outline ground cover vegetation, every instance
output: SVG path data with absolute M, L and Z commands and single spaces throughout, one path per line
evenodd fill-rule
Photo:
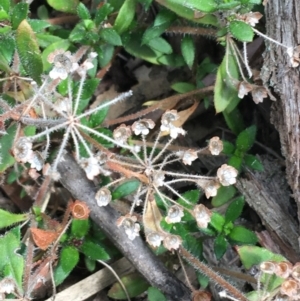
M 93 299 L 95 294 L 109 300 L 209 300 L 226 298 L 233 300 L 299 300 L 300 271 L 293 252 L 285 253 L 283 241 L 294 233 L 292 215 L 290 229 L 275 239 L 270 236 L 272 225 L 259 210 L 251 209 L 249 199 L 257 197 L 244 180 L 269 171 L 270 157 L 281 162 L 275 131 L 266 126 L 275 138 L 263 141 L 267 119 L 263 119 L 262 104 L 276 100 L 271 91 L 260 79 L 261 55 L 264 43 L 281 47 L 291 69 L 299 66 L 299 49 L 293 45 L 285 45 L 264 34 L 263 5 L 260 0 L 220 0 L 192 1 L 165 0 L 85 1 L 72 0 L 24 1 L 0 0 L 0 164 L 2 199 L 0 213 L 0 299 L 37 300 L 63 300 L 65 285 L 77 292 L 72 300 Z M 112 275 L 111 282 L 101 287 L 99 272 L 103 264 Z M 119 267 L 113 264 L 123 256 L 129 259 L 131 270 L 118 272 Z M 99 281 L 93 288 L 82 289 L 84 277 Z

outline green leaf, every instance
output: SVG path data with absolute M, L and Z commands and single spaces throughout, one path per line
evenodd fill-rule
M 279 254 L 275 254 L 268 250 L 264 248 L 256 246 L 237 246 L 236 249 L 245 268 L 248 269 L 255 265 L 259 265 L 261 263 L 265 261 L 277 261 L 275 262 L 287 261 L 287 259 L 281 255 Z
M 91 128 L 94 128 L 102 124 L 102 123 L 105 119 L 109 110 L 109 106 L 107 106 L 102 109 L 92 114 L 89 119 L 88 123 Z
M 195 85 L 188 82 L 178 82 L 176 83 L 172 85 L 171 84 L 171 88 L 175 91 L 179 93 L 185 93 L 193 90 L 197 88 L 196 87 Z
M 189 67 L 191 69 L 193 65 L 195 57 L 195 47 L 193 39 L 190 35 L 185 35 L 182 40 L 181 43 L 181 51 L 184 59 L 186 63 Z
M 50 23 L 44 20 L 30 19 L 29 18 L 28 22 L 30 25 L 33 31 L 37 34 L 39 32 L 44 31 L 42 30 L 51 26 L 51 24 Z
M 107 16 L 113 11 L 113 7 L 108 3 L 106 3 L 103 5 L 97 10 L 94 21 L 97 27 L 98 26 L 107 18 Z
M 234 186 L 221 186 L 218 190 L 217 194 L 212 200 L 212 204 L 214 207 L 218 207 L 221 206 L 227 202 L 235 195 L 237 190 L 236 189 Z
M 246 244 L 256 244 L 258 241 L 257 236 L 251 231 L 242 226 L 235 226 L 227 237 L 236 242 Z
M 80 19 L 84 20 L 87 19 L 91 19 L 91 17 L 89 11 L 85 5 L 81 2 L 80 2 L 77 7 L 77 13 Z
M 187 5 L 185 5 L 187 1 L 175 0 L 176 1 L 170 0 L 157 0 L 155 1 L 166 7 L 177 14 L 178 15 L 184 18 L 192 21 L 197 23 L 210 25 L 217 26 L 218 26 L 219 21 L 218 21 L 217 17 L 211 14 L 205 14 L 204 16 L 198 17 L 195 13 L 195 9 L 187 3 Z M 201 0 L 201 2 L 205 1 L 207 0 Z M 207 2 L 210 2 L 214 0 L 211 0 Z
M 90 257 L 84 256 L 85 265 L 88 271 L 90 272 L 94 272 L 96 268 L 96 261 L 89 258 Z
M 240 41 L 245 42 L 250 42 L 253 40 L 254 34 L 254 33 L 251 26 L 243 21 L 236 20 L 229 23 L 229 30 L 233 37 Z
M 83 22 L 80 22 L 74 27 L 69 36 L 69 40 L 72 42 L 80 42 L 86 37 L 88 33 L 85 26 L 84 26 Z
M 25 70 L 31 78 L 32 77 L 40 86 L 41 82 L 41 75 L 43 71 L 43 64 L 38 44 L 36 38 L 35 34 L 27 21 L 23 20 L 17 29 L 16 36 L 16 41 L 17 47 L 21 62 Z
M 20 249 L 21 242 L 20 241 L 20 227 L 17 227 L 5 233 L 5 235 L 0 237 L 0 269 L 2 276 L 7 277 L 14 279 L 17 285 L 20 292 L 23 292 L 22 286 L 23 282 L 24 258 L 16 252 Z
M 168 5 L 170 6 L 181 5 L 183 9 L 184 7 L 189 8 L 193 10 L 199 10 L 199 11 L 208 13 L 213 12 L 217 10 L 217 5 L 215 1 L 216 0 L 188 0 L 184 1 L 180 0 L 165 0 L 163 1 L 158 1 L 159 3 L 162 2 L 163 5 Z
M 214 91 L 214 102 L 215 108 L 217 113 L 222 112 L 229 106 L 231 110 L 227 111 L 228 114 L 234 109 L 240 100 L 237 95 L 236 83 L 239 77 L 239 72 L 235 57 L 231 52 L 228 47 L 227 51 L 221 64 L 218 69 L 216 81 Z
M 236 155 L 237 151 L 235 151 L 235 154 L 229 159 L 228 164 L 228 165 L 232 166 L 238 170 L 239 172 L 241 169 L 243 161 L 243 157 L 239 154 L 240 155 Z
M 75 247 L 71 246 L 67 246 L 61 249 L 59 262 L 54 272 L 54 280 L 56 285 L 58 285 L 62 283 L 67 277 L 71 272 L 77 264 L 79 260 L 79 253 L 77 249 Z
M 255 140 L 256 134 L 257 129 L 255 125 L 253 125 L 247 128 L 239 134 L 236 141 L 236 145 L 239 151 L 240 150 L 242 152 L 247 152 L 253 145 Z
M 137 180 L 130 180 L 118 186 L 112 193 L 112 199 L 114 200 L 122 198 L 136 191 L 140 185 L 140 182 Z
M 263 171 L 264 171 L 264 167 L 263 165 L 257 157 L 253 155 L 246 154 L 244 157 L 244 161 L 246 165 L 250 168 L 254 170 Z
M 223 140 L 222 139 L 223 144 L 223 148 L 222 153 L 226 155 L 231 155 L 233 154 L 235 150 L 235 146 L 230 142 Z
M 163 53 L 170 54 L 173 52 L 171 45 L 164 39 L 160 37 L 159 37 L 152 39 L 147 43 L 149 47 L 151 47 L 153 49 Z
M 12 146 L 15 137 L 16 131 L 16 124 L 15 124 L 8 128 L 7 133 L 6 135 L 1 136 L 0 141 L 0 173 L 3 173 L 6 169 L 14 164 L 15 160 L 10 154 L 10 150 Z
M 29 214 L 25 213 L 23 214 L 17 214 L 6 211 L 2 209 L 0 209 L 0 229 L 10 226 L 16 223 L 24 221 L 28 219 L 29 219 Z
M 71 234 L 75 237 L 79 239 L 83 238 L 88 232 L 89 230 L 89 220 L 87 219 L 73 219 L 71 225 Z
M 142 45 L 144 44 L 148 44 L 151 40 L 156 38 L 160 36 L 172 23 L 176 18 L 176 15 L 172 12 L 168 10 L 165 9 L 161 9 L 157 15 L 154 22 L 153 26 L 150 27 L 146 29 L 143 35 L 142 40 Z
M 80 251 L 91 259 L 96 260 L 101 260 L 106 261 L 104 260 L 109 260 L 110 258 L 109 254 L 106 252 L 102 246 L 87 238 L 86 238 L 83 243 L 80 247 Z
M 100 66 L 101 67 L 103 68 L 104 67 L 110 62 L 113 56 L 114 52 L 114 46 L 109 44 L 104 43 L 106 44 L 102 45 L 101 46 L 101 47 L 97 49 L 98 59 Z
M 225 119 L 227 125 L 233 133 L 237 135 L 245 128 L 244 123 L 244 118 L 238 109 L 239 108 L 234 108 L 231 112 L 227 112 L 226 110 L 222 112 Z
M 203 247 L 202 240 L 198 238 L 196 238 L 191 235 L 187 234 L 188 235 L 183 236 L 179 235 L 183 238 L 183 247 L 188 250 L 191 254 L 195 256 L 196 258 L 203 259 Z M 186 230 L 187 232 L 188 233 L 190 231 Z M 178 227 L 178 225 L 175 226 Z M 181 226 L 184 227 L 184 225 Z
M 93 134 L 91 134 L 91 137 L 96 140 L 96 141 L 104 146 L 104 147 L 109 148 L 113 147 L 114 145 L 113 143 L 105 139 L 106 138 L 99 137 Z M 112 133 L 109 129 L 105 128 L 97 128 L 96 130 L 97 132 L 109 137 L 112 138 Z
M 239 217 L 242 212 L 245 203 L 244 198 L 244 196 L 239 196 L 241 197 L 236 198 L 228 207 L 225 214 L 225 219 L 226 223 L 229 222 L 233 222 Z
M 58 11 L 76 14 L 76 10 L 79 3 L 80 3 L 79 0 L 47 0 L 47 3 L 53 8 Z
M 127 30 L 131 24 L 132 20 L 133 21 L 135 14 L 135 7 L 136 1 L 134 0 L 125 0 L 119 12 L 114 24 L 114 29 L 120 34 L 121 34 Z
M 103 40 L 112 45 L 116 46 L 120 46 L 122 45 L 122 41 L 119 35 L 114 29 L 110 28 L 104 28 L 100 31 L 99 35 Z
M 19 3 L 15 5 L 12 11 L 11 21 L 12 23 L 12 29 L 17 29 L 21 22 L 27 17 L 29 5 L 26 3 L 19 2 Z
M 0 2 L 0 6 L 3 8 L 6 13 L 9 13 L 10 11 L 11 1 L 9 0 L 1 0 Z
M 162 294 L 160 290 L 154 287 L 149 287 L 147 291 L 148 300 L 151 301 L 167 301 L 166 297 Z
M 197 203 L 199 201 L 200 195 L 200 191 L 196 189 L 195 190 L 191 190 L 186 192 L 182 194 L 182 197 L 189 201 L 192 205 L 187 204 L 183 199 L 179 198 L 177 201 L 177 203 L 185 207 L 186 208 L 192 209 Z
M 127 291 L 130 298 L 133 298 L 139 295 L 147 290 L 147 289 L 150 285 L 149 284 L 140 274 L 136 273 L 133 273 L 122 277 L 121 280 Z M 124 291 L 119 282 L 116 282 L 110 289 L 107 295 L 111 298 L 118 300 L 125 300 L 128 298 L 127 297 Z
M 218 260 L 222 258 L 226 251 L 228 246 L 228 243 L 223 235 L 218 235 L 214 241 L 214 252 Z
M 217 230 L 218 233 L 221 233 L 224 225 L 225 223 L 225 219 L 222 215 L 215 212 L 214 211 L 211 217 L 210 225 L 216 230 Z
M 152 49 L 147 45 L 141 45 L 141 35 L 138 33 L 130 33 L 132 34 L 125 36 L 127 37 L 123 39 L 123 43 L 126 51 L 130 54 L 136 57 L 140 58 L 149 62 L 153 64 L 159 64 L 158 59 L 162 54 L 159 52 Z

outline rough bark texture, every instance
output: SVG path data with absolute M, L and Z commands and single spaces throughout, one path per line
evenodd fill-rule
M 297 202 L 298 210 L 298 218 L 300 221 L 300 189 L 299 185 L 300 179 L 300 144 L 299 140 L 300 130 L 299 118 L 300 110 L 300 90 L 299 67 L 292 69 L 290 61 L 285 48 L 270 43 L 266 40 L 266 50 L 264 56 L 264 65 L 262 71 L 262 77 L 265 85 L 273 87 L 278 97 L 272 108 L 271 120 L 279 132 L 282 149 L 282 153 L 286 159 L 286 171 L 288 182 L 293 191 L 293 196 Z M 289 47 L 295 47 L 300 44 L 300 2 L 297 0 L 269 0 L 265 7 L 267 35 L 272 38 Z
M 107 235 L 115 245 L 134 266 L 148 281 L 152 285 L 158 288 L 166 295 L 169 300 L 176 301 L 191 301 L 191 294 L 188 288 L 172 274 L 170 273 L 154 254 L 145 244 L 140 237 L 136 237 L 133 241 L 129 240 L 123 229 L 117 227 L 116 222 L 120 215 L 110 206 L 100 207 L 96 205 L 95 196 L 96 189 L 92 182 L 87 180 L 84 172 L 77 164 L 70 155 L 65 155 L 63 160 L 59 166 L 58 170 L 61 175 L 61 183 L 70 191 L 74 198 L 85 201 L 91 210 L 91 217 Z

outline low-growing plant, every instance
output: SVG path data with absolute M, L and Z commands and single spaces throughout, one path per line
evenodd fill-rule
M 156 0 L 158 12 L 150 25 L 136 14 L 137 5 L 147 14 L 152 1 L 140 1 L 132 0 L 99 2 L 94 8 L 76 0 L 47 1 L 52 9 L 72 14 L 79 22 L 70 30 L 47 20 L 49 12 L 45 5 L 37 9 L 38 20 L 29 17 L 30 5 L 25 2 L 2 0 L 0 4 L 0 57 L 1 85 L 0 107 L 1 155 L 0 172 L 10 183 L 17 182 L 26 194 L 33 196 L 34 202 L 29 212 L 13 213 L 0 209 L 0 229 L 11 227 L 0 239 L 0 293 L 3 298 L 11 296 L 32 300 L 41 285 L 50 277 L 54 287 L 62 283 L 75 267 L 82 255 L 89 270 L 94 270 L 96 260 L 108 260 L 115 250 L 103 244 L 104 237 L 89 218 L 89 209 L 82 200 L 72 200 L 67 204 L 62 218 L 54 218 L 48 212 L 49 195 L 61 176 L 58 170 L 65 152 L 70 152 L 85 172 L 87 178 L 99 186 L 94 198 L 99 207 L 107 206 L 119 199 L 129 197 L 131 205 L 123 208 L 117 225 L 124 229 L 129 240 L 134 240 L 143 231 L 145 239 L 157 255 L 167 251 L 176 252 L 199 271 L 224 288 L 230 296 L 242 301 L 248 299 L 204 263 L 202 243 L 213 236 L 215 256 L 220 259 L 231 245 L 255 245 L 258 240 L 253 232 L 237 223 L 244 206 L 244 198 L 236 195 L 234 184 L 244 165 L 262 171 L 262 165 L 256 157 L 248 153 L 253 145 L 256 134 L 256 126 L 245 127 L 238 106 L 241 99 L 250 92 L 255 103 L 261 102 L 271 93 L 254 78 L 247 57 L 247 43 L 252 42 L 255 34 L 271 40 L 255 28 L 262 15 L 255 10 L 261 0 L 199 1 Z M 155 64 L 161 64 L 176 68 L 186 65 L 189 69 L 197 69 L 197 83 L 177 82 L 171 87 L 180 94 L 156 102 L 150 102 L 150 107 L 135 114 L 114 120 L 107 120 L 108 109 L 132 96 L 132 91 L 128 91 L 91 108 L 90 101 L 100 81 L 121 47 L 129 54 Z M 206 108 L 211 104 L 207 97 L 214 92 L 214 106 L 217 113 L 222 112 L 228 126 L 237 137 L 235 144 L 212 136 L 203 149 L 178 146 L 173 143 L 179 136 L 187 134 L 182 126 L 197 107 L 197 99 L 190 108 L 179 111 L 174 108 L 180 99 L 196 95 L 205 97 Z M 224 55 L 220 67 L 206 59 L 197 66 L 193 35 L 211 36 L 224 46 Z M 183 172 L 176 170 L 173 165 L 179 163 L 188 167 L 204 153 L 213 156 L 228 155 L 229 161 L 218 168 L 215 176 L 199 175 L 187 169 Z M 267 260 L 276 260 L 274 254 L 264 257 L 266 250 L 247 246 L 238 246 L 237 250 L 245 267 L 250 267 L 249 260 L 260 257 L 253 264 L 261 264 Z M 262 300 L 271 290 L 276 296 L 280 283 L 261 275 L 260 282 L 266 285 L 262 291 L 258 288 L 251 300 Z M 175 54 L 165 35 L 172 33 L 185 34 L 181 41 L 181 54 Z M 149 300 L 163 300 L 162 293 L 146 284 L 144 290 L 148 289 Z M 285 49 L 293 67 L 297 65 L 294 46 L 279 45 Z M 202 80 L 207 73 L 217 73 L 214 86 L 204 87 Z M 144 117 L 149 111 L 162 109 L 159 121 Z M 214 208 L 232 200 L 223 216 Z M 198 202 L 203 194 L 208 198 L 213 197 L 211 207 Z M 209 295 L 206 291 L 197 291 L 191 287 L 194 299 Z M 176 187 L 186 182 L 192 188 L 182 192 Z M 116 298 L 121 288 L 113 287 L 110 294 Z M 140 284 L 135 275 L 125 280 Z M 131 297 L 141 292 L 133 287 Z M 114 130 L 104 127 L 119 124 Z M 14 226 L 22 222 L 25 230 L 21 232 L 21 226 Z

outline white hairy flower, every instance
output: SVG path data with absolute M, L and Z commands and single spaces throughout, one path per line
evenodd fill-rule
M 238 174 L 238 171 L 233 167 L 226 164 L 224 164 L 218 169 L 217 174 L 217 176 L 220 182 L 223 186 L 229 186 L 236 183 L 236 178 Z
M 108 205 L 112 198 L 112 197 L 111 193 L 109 189 L 105 187 L 101 187 L 97 192 L 95 196 L 96 202 L 97 200 L 97 205 L 100 207 Z
M 183 208 L 177 205 L 173 205 L 168 209 L 168 213 L 166 218 L 165 219 L 166 222 L 170 224 L 171 223 L 177 223 L 181 221 L 181 219 L 184 215 Z
M 79 162 L 80 166 L 85 170 L 87 178 L 91 180 L 93 180 L 95 176 L 99 175 L 100 171 L 100 168 L 98 164 L 98 160 L 94 157 L 90 157 L 88 158 L 82 158 Z
M 199 228 L 207 228 L 209 221 L 210 223 L 212 213 L 211 212 L 209 209 L 202 204 L 198 205 L 196 205 L 193 210 L 193 214 L 196 220 L 197 224 Z
M 149 134 L 149 129 L 153 129 L 155 125 L 155 123 L 150 119 L 141 119 L 141 120 L 134 122 L 132 126 L 132 129 L 136 136 L 141 134 L 145 136 Z

